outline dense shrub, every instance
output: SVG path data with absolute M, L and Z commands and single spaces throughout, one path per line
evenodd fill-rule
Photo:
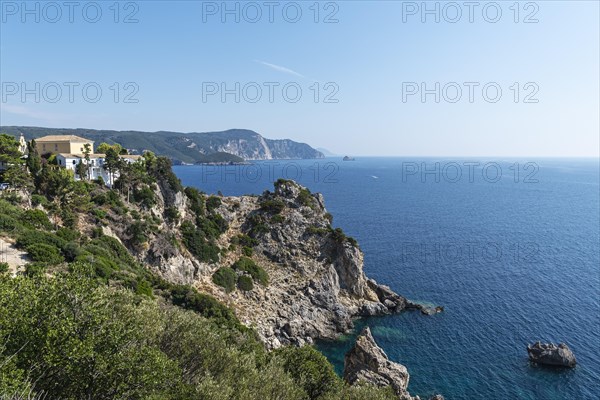
M 176 207 L 170 206 L 165 208 L 165 210 L 164 214 L 166 219 L 171 222 L 176 222 L 179 218 L 179 212 Z
M 234 290 L 236 285 L 237 275 L 233 269 L 228 267 L 221 267 L 213 274 L 212 279 L 214 283 L 224 288 L 226 292 L 230 292 Z
M 42 243 L 28 245 L 25 249 L 32 259 L 33 261 L 46 263 L 50 265 L 55 265 L 64 262 L 64 258 L 61 254 L 59 250 L 54 246 Z
M 261 234 L 266 233 L 270 231 L 270 227 L 266 224 L 264 219 L 261 215 L 257 214 L 251 214 L 247 219 L 248 233 L 250 237 L 255 238 L 261 235 Z
M 9 267 L 8 263 L 4 262 L 0 262 L 0 274 L 2 274 L 8 272 L 9 268 Z
M 253 249 L 252 247 L 244 246 L 242 248 L 242 254 L 247 257 L 251 257 L 253 254 Z
M 212 213 L 214 210 L 220 206 L 222 202 L 220 198 L 215 196 L 210 196 L 206 201 L 206 207 L 207 211 Z
M 185 193 L 190 201 L 190 207 L 194 213 L 198 216 L 204 215 L 205 211 L 205 203 L 204 196 L 196 189 L 192 187 L 185 187 Z
M 79 239 L 81 235 L 77 230 L 62 227 L 57 230 L 56 235 L 62 239 L 66 241 L 74 241 Z
M 260 203 L 260 206 L 263 211 L 274 214 L 278 214 L 282 212 L 285 208 L 285 204 L 283 201 L 279 200 L 265 200 Z
M 133 197 L 134 201 L 141 205 L 143 207 L 148 209 L 152 207 L 156 204 L 156 197 L 154 191 L 148 185 L 144 185 L 140 188 L 136 188 L 133 192 Z
M 231 242 L 234 244 L 238 244 L 244 247 L 252 247 L 258 244 L 257 240 L 245 234 L 240 234 L 232 238 Z
M 318 399 L 323 397 L 328 394 L 336 394 L 343 386 L 332 366 L 323 355 L 314 348 L 309 346 L 298 348 L 288 347 L 277 350 L 274 355 L 283 360 L 283 368 L 292 375 L 295 382 L 302 387 L 308 395 L 310 399 Z
M 238 279 L 238 288 L 241 290 L 245 291 L 249 291 L 253 290 L 253 278 L 247 275 L 240 275 Z
M 36 206 L 40 205 L 44 206 L 48 204 L 48 201 L 45 196 L 37 194 L 33 194 L 31 197 L 31 202 L 33 207 L 38 207 Z
M 242 257 L 232 265 L 233 269 L 241 271 L 246 272 L 257 282 L 264 286 L 268 285 L 269 278 L 267 272 L 263 268 L 259 266 L 251 259 L 247 257 Z
M 22 213 L 21 220 L 28 226 L 39 229 L 44 229 L 48 230 L 52 229 L 53 225 L 49 220 L 45 212 L 41 210 L 35 209 L 30 209 Z
M 202 230 L 197 229 L 191 222 L 187 221 L 181 224 L 181 231 L 186 248 L 197 258 L 201 261 L 206 262 L 217 262 L 219 259 L 219 247 L 206 239 L 206 235 Z
M 315 200 L 311 193 L 308 189 L 304 188 L 301 188 L 298 197 L 298 199 L 302 205 L 307 206 L 311 208 L 314 208 L 315 204 Z
M 31 231 L 26 231 L 17 237 L 16 243 L 17 247 L 21 248 L 25 248 L 30 245 L 37 244 L 46 244 L 61 249 L 67 242 L 63 239 L 51 233 L 39 231 L 29 230 Z

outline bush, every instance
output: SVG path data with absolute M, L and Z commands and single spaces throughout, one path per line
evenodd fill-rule
M 245 291 L 249 291 L 253 290 L 253 280 L 251 276 L 245 275 L 241 275 L 238 279 L 238 288 L 241 290 Z
M 285 208 L 285 204 L 283 201 L 279 200 L 266 200 L 262 202 L 261 202 L 260 206 L 263 211 L 274 214 L 278 214 L 282 212 Z
M 246 272 L 251 275 L 253 280 L 267 287 L 269 278 L 267 272 L 263 268 L 259 266 L 251 259 L 247 257 L 242 257 L 232 265 L 233 269 L 240 271 Z
M 143 207 L 148 209 L 152 207 L 156 204 L 156 200 L 154 192 L 149 186 L 145 185 L 140 189 L 136 189 L 133 193 L 133 197 L 134 201 L 138 203 Z
M 46 264 L 38 262 L 34 262 L 25 265 L 25 275 L 29 277 L 32 277 L 41 275 L 45 272 L 47 267 Z
M 214 210 L 220 206 L 222 202 L 220 198 L 215 196 L 210 196 L 206 201 L 206 208 L 211 214 Z
M 252 247 L 258 244 L 257 240 L 245 234 L 240 234 L 233 238 L 232 239 L 232 243 L 241 245 L 245 247 Z
M 315 200 L 309 190 L 305 188 L 302 188 L 299 193 L 298 198 L 298 199 L 302 205 L 307 206 L 311 208 L 314 208 L 315 204 Z
M 228 293 L 234 290 L 236 285 L 237 275 L 233 269 L 228 267 L 221 267 L 213 274 L 212 279 L 214 283 L 224 288 L 227 293 Z
M 62 249 L 67 242 L 63 239 L 53 234 L 47 232 L 39 231 L 27 231 L 18 236 L 16 242 L 17 247 L 24 249 L 30 245 L 37 244 L 45 244 L 50 245 L 57 248 Z
M 205 262 L 217 262 L 219 259 L 219 247 L 207 241 L 205 233 L 202 230 L 195 228 L 191 222 L 187 221 L 181 224 L 181 230 L 183 237 L 183 241 L 187 249 L 199 260 Z
M 14 218 L 6 215 L 0 215 L 0 230 L 3 231 L 7 232 L 11 232 L 22 226 L 23 225 Z
M 49 220 L 45 212 L 41 210 L 35 209 L 27 210 L 22 214 L 22 220 L 25 224 L 38 229 L 43 229 L 48 230 L 52 229 L 53 225 Z
M 205 202 L 204 197 L 197 189 L 190 187 L 185 187 L 185 193 L 190 201 L 190 207 L 197 216 L 204 215 L 205 211 Z
M 60 238 L 65 240 L 66 241 L 74 241 L 79 239 L 80 238 L 80 234 L 77 230 L 62 227 L 57 230 L 56 235 Z
M 41 262 L 46 263 L 50 265 L 55 265 L 64 262 L 64 258 L 60 253 L 59 249 L 51 245 L 46 244 L 42 243 L 35 243 L 37 244 L 32 244 L 26 247 L 27 252 L 35 262 Z
M 9 268 L 9 264 L 5 262 L 0 262 L 0 274 L 2 274 L 8 272 Z
M 176 222 L 179 218 L 179 212 L 176 207 L 170 206 L 171 207 L 166 207 L 165 210 L 164 214 L 166 219 L 171 222 Z
M 343 386 L 342 382 L 335 372 L 332 365 L 327 361 L 326 357 L 310 346 L 305 346 L 300 348 L 294 347 L 286 347 L 276 350 L 273 355 L 282 360 L 284 369 L 293 377 L 294 381 L 304 389 L 310 399 L 317 399 L 323 397 L 328 394 L 335 394 L 339 392 Z
M 243 246 L 242 248 L 242 252 L 244 256 L 249 257 L 251 257 L 253 254 L 253 250 L 252 248 L 247 246 Z
M 48 201 L 45 196 L 37 194 L 33 194 L 31 197 L 31 202 L 33 207 L 38 207 L 36 206 L 40 205 L 44 206 L 48 204 Z

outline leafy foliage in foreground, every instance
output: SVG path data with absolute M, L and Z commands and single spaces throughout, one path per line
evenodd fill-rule
M 0 396 L 26 392 L 33 398 L 37 392 L 52 398 L 75 399 L 87 398 L 100 399 L 267 399 L 362 399 L 358 393 L 369 394 L 368 398 L 393 399 L 386 391 L 371 388 L 367 391 L 357 388 L 347 388 L 336 375 L 327 360 L 313 348 L 288 348 L 271 353 L 266 352 L 253 336 L 220 325 L 195 313 L 161 303 L 127 290 L 114 288 L 99 284 L 90 268 L 78 263 L 72 265 L 72 271 L 59 274 L 52 278 L 43 276 L 10 278 L 0 275 Z

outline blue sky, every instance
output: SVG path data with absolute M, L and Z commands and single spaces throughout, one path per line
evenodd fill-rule
M 342 154 L 392 156 L 599 156 L 599 70 L 599 3 L 595 1 L 549 1 L 527 2 L 480 2 L 472 11 L 461 2 L 428 2 L 426 6 L 439 15 L 423 13 L 423 2 L 361 1 L 316 2 L 248 2 L 152 1 L 128 2 L 79 2 L 71 11 L 62 3 L 28 2 L 26 11 L 21 2 L 1 1 L 0 76 L 2 87 L 0 118 L 1 125 L 16 125 L 127 130 L 213 131 L 234 128 L 250 128 L 269 138 L 290 138 Z M 422 89 L 431 91 L 421 98 Z M 230 90 L 223 99 L 222 89 Z M 69 86 L 74 90 L 69 100 Z

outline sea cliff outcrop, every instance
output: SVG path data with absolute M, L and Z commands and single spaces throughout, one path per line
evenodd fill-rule
M 530 361 L 543 365 L 568 367 L 574 367 L 576 364 L 576 359 L 570 348 L 565 343 L 560 343 L 558 346 L 553 343 L 540 343 L 539 341 L 534 344 L 528 345 L 527 349 Z
M 390 385 L 400 400 L 421 400 L 418 396 L 412 398 L 407 389 L 409 381 L 409 373 L 404 365 L 390 361 L 384 351 L 378 346 L 373 337 L 369 328 L 366 326 L 358 337 L 354 346 L 345 356 L 344 365 L 344 378 L 349 384 L 366 383 L 381 387 L 386 387 Z M 433 400 L 443 400 L 442 395 L 437 395 L 431 398 Z
M 172 283 L 193 285 L 201 292 L 208 293 L 232 308 L 241 322 L 254 328 L 268 348 L 275 348 L 285 345 L 301 345 L 313 343 L 314 339 L 333 339 L 353 328 L 353 319 L 365 316 L 379 316 L 411 309 L 424 311 L 426 307 L 411 302 L 384 286 L 367 277 L 363 271 L 363 254 L 355 240 L 345 235 L 341 229 L 332 227 L 332 217 L 326 210 L 323 197 L 290 180 L 278 180 L 274 186 L 274 191 L 265 191 L 261 196 L 241 196 L 237 197 L 211 196 L 203 198 L 204 205 L 193 204 L 195 200 L 166 182 L 159 182 L 156 192 L 156 202 L 150 211 L 152 215 L 174 215 L 178 218 L 151 218 L 159 223 L 148 235 L 147 241 L 143 246 L 129 245 L 137 258 Z M 269 276 L 262 282 L 255 281 L 251 288 L 240 289 L 233 286 L 227 290 L 214 281 L 214 275 L 221 268 L 233 268 L 238 275 L 246 273 L 236 268 L 235 263 L 246 257 Z M 131 243 L 131 226 L 135 221 L 124 221 L 111 227 L 124 244 Z M 207 245 L 213 256 L 206 260 L 199 256 Z M 184 229 L 199 229 L 186 239 Z M 207 234 L 213 235 L 209 241 Z
M 268 346 L 273 348 L 288 344 L 302 345 L 318 338 L 332 339 L 351 328 L 353 317 L 382 315 L 403 310 L 411 303 L 401 296 L 365 276 L 363 269 L 363 254 L 354 239 L 348 237 L 340 230 L 331 228 L 331 217 L 325 208 L 322 195 L 310 193 L 307 189 L 292 181 L 281 180 L 276 183 L 274 192 L 265 192 L 262 196 L 224 197 L 218 211 L 229 224 L 229 229 L 221 239 L 221 245 L 226 247 L 233 238 L 246 235 L 253 239 L 254 258 L 268 273 L 271 281 L 267 287 L 257 286 L 250 292 L 235 292 L 227 294 L 212 285 L 210 275 L 198 276 L 198 286 L 231 305 L 242 321 L 254 327 Z M 226 264 L 234 262 L 239 253 L 228 254 L 221 262 Z

